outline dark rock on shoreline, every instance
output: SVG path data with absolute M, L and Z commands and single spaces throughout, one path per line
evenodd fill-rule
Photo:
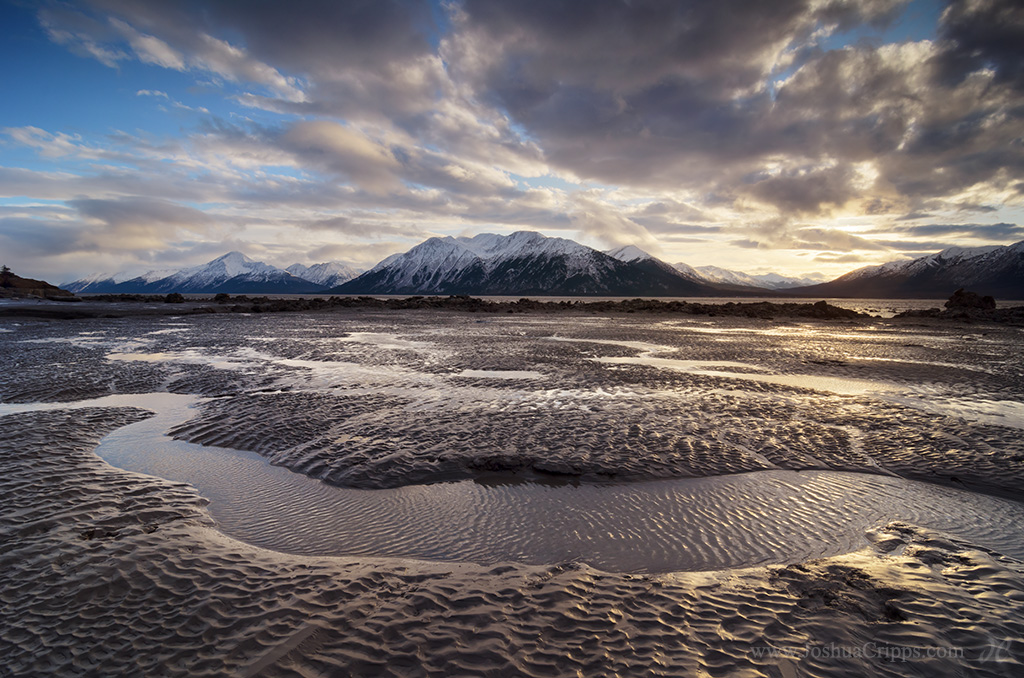
M 1024 325 L 1024 307 L 1016 307 L 998 308 L 995 299 L 990 296 L 983 296 L 959 288 L 944 304 L 946 310 L 941 310 L 937 308 L 906 311 L 894 317 L 899 318 L 925 318 L 945 320 L 957 320 L 966 322 L 983 321 L 1019 325 Z
M 995 299 L 991 296 L 982 296 L 972 292 L 966 292 L 961 288 L 956 291 L 947 301 L 944 306 L 948 309 L 976 309 L 985 311 L 997 309 Z

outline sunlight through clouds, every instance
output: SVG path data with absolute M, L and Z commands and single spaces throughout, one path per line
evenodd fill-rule
M 46 0 L 33 6 L 9 5 L 8 50 L 27 54 L 2 76 L 10 111 L 0 137 L 0 198 L 27 206 L 44 199 L 64 204 L 59 260 L 14 241 L 35 218 L 51 234 L 51 214 L 0 215 L 0 245 L 22 254 L 33 269 L 63 279 L 91 272 L 91 258 L 110 224 L 76 208 L 88 199 L 138 207 L 119 249 L 119 269 L 142 264 L 158 249 L 169 264 L 191 265 L 216 244 L 213 232 L 152 218 L 171 205 L 204 214 L 254 254 L 276 241 L 281 262 L 306 261 L 315 252 L 351 252 L 345 263 L 364 267 L 431 236 L 534 230 L 604 248 L 632 243 L 669 261 L 775 273 L 841 275 L 857 264 L 881 263 L 940 246 L 1006 244 L 1019 237 L 1024 189 L 1024 88 L 1019 47 L 1024 41 L 1024 9 L 1008 1 L 786 0 L 779 2 L 505 2 L 496 0 L 274 3 Z M 914 229 L 931 225 L 957 227 L 937 235 Z M 101 228 L 99 237 L 65 237 Z

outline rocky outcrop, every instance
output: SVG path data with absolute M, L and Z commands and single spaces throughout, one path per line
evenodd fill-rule
M 937 308 L 906 311 L 897 315 L 896 318 L 933 318 L 945 320 L 957 320 L 965 322 L 983 321 L 1017 325 L 1024 325 L 1024 306 L 998 308 L 995 299 L 991 296 L 984 296 L 968 291 L 960 288 L 944 303 L 945 311 Z
M 5 266 L 0 271 L 0 298 L 20 298 L 33 297 L 57 301 L 81 301 L 74 294 L 43 281 L 23 278 L 15 274 Z
M 967 292 L 961 288 L 956 291 L 947 301 L 944 306 L 948 309 L 962 309 L 995 310 L 996 306 L 995 299 L 991 296 L 982 296 L 972 292 Z

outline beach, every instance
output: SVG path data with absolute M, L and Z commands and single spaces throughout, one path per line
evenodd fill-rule
M 1024 336 L 1019 326 L 912 319 L 568 312 L 485 313 L 368 307 L 272 314 L 241 312 L 64 319 L 0 317 L 0 481 L 6 509 L 0 521 L 0 675 L 435 676 L 663 675 L 668 676 L 1017 675 L 1024 659 L 1024 445 Z

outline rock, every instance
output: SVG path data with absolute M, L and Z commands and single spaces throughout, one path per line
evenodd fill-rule
M 163 301 L 166 303 L 184 303 L 185 299 L 183 295 L 179 293 L 175 292 L 167 294 Z
M 23 278 L 13 273 L 6 265 L 0 268 L 0 297 L 16 298 L 35 297 L 55 301 L 81 301 L 81 299 L 70 292 L 59 288 L 44 281 Z
M 994 310 L 996 307 L 996 302 L 992 296 L 981 296 L 973 292 L 967 292 L 961 288 L 954 293 L 945 304 L 945 308 L 950 309 L 963 309 Z

